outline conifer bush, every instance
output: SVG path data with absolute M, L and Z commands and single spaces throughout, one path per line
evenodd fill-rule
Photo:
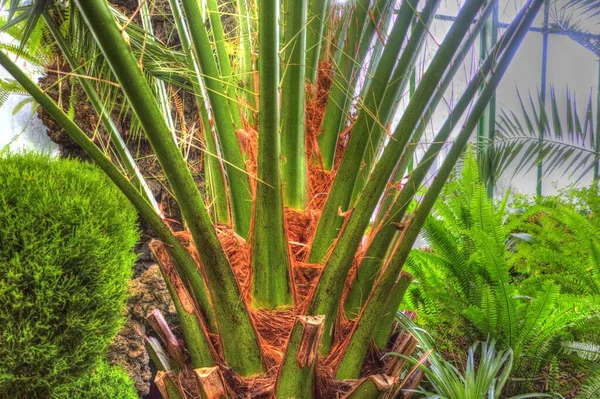
M 139 397 L 133 382 L 122 367 L 118 366 L 112 366 L 102 360 L 93 371 L 78 378 L 73 382 L 61 386 L 56 389 L 53 394 L 52 399 L 138 399 Z
M 108 345 L 125 321 L 124 309 L 128 282 L 136 256 L 131 250 L 139 237 L 136 225 L 136 213 L 120 192 L 94 166 L 68 160 L 54 160 L 46 156 L 28 154 L 9 156 L 0 160 L 0 305 L 0 398 L 47 397 L 53 388 L 89 371 L 105 353 Z

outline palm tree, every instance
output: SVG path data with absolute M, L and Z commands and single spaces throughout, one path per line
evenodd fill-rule
M 329 0 L 285 0 L 282 9 L 278 0 L 237 1 L 235 14 L 239 28 L 233 56 L 224 33 L 217 1 L 169 0 L 171 14 L 181 45 L 171 49 L 152 34 L 151 17 L 144 2 L 129 18 L 103 0 L 73 0 L 64 11 L 51 0 L 38 0 L 27 6 L 16 0 L 8 3 L 11 27 L 28 20 L 26 34 L 34 23 L 43 23 L 72 72 L 70 76 L 81 86 L 110 140 L 110 152 L 94 144 L 65 111 L 20 69 L 6 53 L 0 53 L 0 64 L 21 84 L 127 196 L 157 236 L 152 245 L 178 313 L 185 345 L 169 329 L 158 313 L 149 317 L 161 340 L 149 339 L 149 349 L 162 373 L 156 378 L 165 398 L 275 395 L 279 397 L 378 397 L 387 389 L 397 386 L 400 375 L 386 375 L 386 361 L 379 356 L 396 337 L 392 332 L 393 317 L 405 291 L 407 276 L 400 273 L 416 237 L 543 0 L 529 0 L 482 64 L 403 188 L 399 188 L 421 135 L 492 10 L 494 1 L 467 0 L 432 60 L 394 130 L 390 126 L 440 0 L 417 1 L 358 0 L 339 5 Z M 185 231 L 175 233 L 145 186 L 144 179 L 112 119 L 106 92 L 119 92 L 160 164 L 185 223 Z M 169 93 L 173 87 L 190 92 L 196 100 L 198 134 L 201 138 L 207 191 L 203 198 L 180 148 L 182 138 L 175 133 Z M 409 214 L 407 208 L 453 129 L 459 134 L 416 209 Z

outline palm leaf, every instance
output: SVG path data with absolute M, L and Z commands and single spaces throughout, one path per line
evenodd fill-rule
M 585 12 L 589 17 L 593 17 L 599 15 L 600 15 L 600 0 L 570 0 L 570 5 Z
M 0 0 L 0 9 L 6 9 L 8 6 L 8 22 L 0 27 L 0 31 L 3 31 L 25 20 L 25 26 L 22 34 L 21 49 L 24 46 L 33 33 L 40 18 L 48 9 L 52 8 L 55 4 L 55 0 L 38 0 L 34 1 L 29 5 L 24 5 L 24 0 Z
M 520 101 L 521 118 L 512 110 L 503 110 L 499 117 L 494 141 L 484 143 L 482 154 L 488 157 L 496 174 L 496 180 L 510 167 L 514 167 L 514 176 L 520 173 L 528 173 L 542 159 L 545 177 L 559 170 L 570 177 L 576 176 L 579 180 L 593 168 L 600 159 L 600 152 L 595 146 L 594 139 L 599 132 L 595 132 L 592 108 L 593 101 L 591 95 L 587 101 L 585 115 L 577 115 L 577 105 L 570 91 L 566 91 L 566 106 L 561 111 L 556 93 L 552 88 L 548 106 L 549 112 L 543 105 L 541 94 L 538 93 L 538 104 L 530 97 L 530 106 Z

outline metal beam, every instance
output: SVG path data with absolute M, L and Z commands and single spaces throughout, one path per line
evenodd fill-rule
M 547 28 L 548 28 L 550 6 L 550 2 L 546 2 L 544 8 L 544 12 L 542 52 L 541 88 L 540 88 L 542 107 L 545 107 L 546 101 L 547 66 L 548 46 L 549 33 Z M 543 136 L 543 129 L 540 130 L 539 141 L 540 157 L 537 164 L 537 172 L 536 195 L 541 197 L 543 188 L 542 186 L 543 168 L 542 150 Z

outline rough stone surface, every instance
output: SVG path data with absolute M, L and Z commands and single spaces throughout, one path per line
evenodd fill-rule
M 128 320 L 113 342 L 108 355 L 108 359 L 111 364 L 117 364 L 125 368 L 133 380 L 140 395 L 147 395 L 150 391 L 150 381 L 152 375 L 149 363 L 149 358 L 144 345 L 144 338 L 146 334 L 146 325 L 145 318 L 150 311 L 157 308 L 168 318 L 174 317 L 176 313 L 160 271 L 157 265 L 152 265 L 136 279 L 131 280 L 130 287 L 130 298 L 127 305 Z

